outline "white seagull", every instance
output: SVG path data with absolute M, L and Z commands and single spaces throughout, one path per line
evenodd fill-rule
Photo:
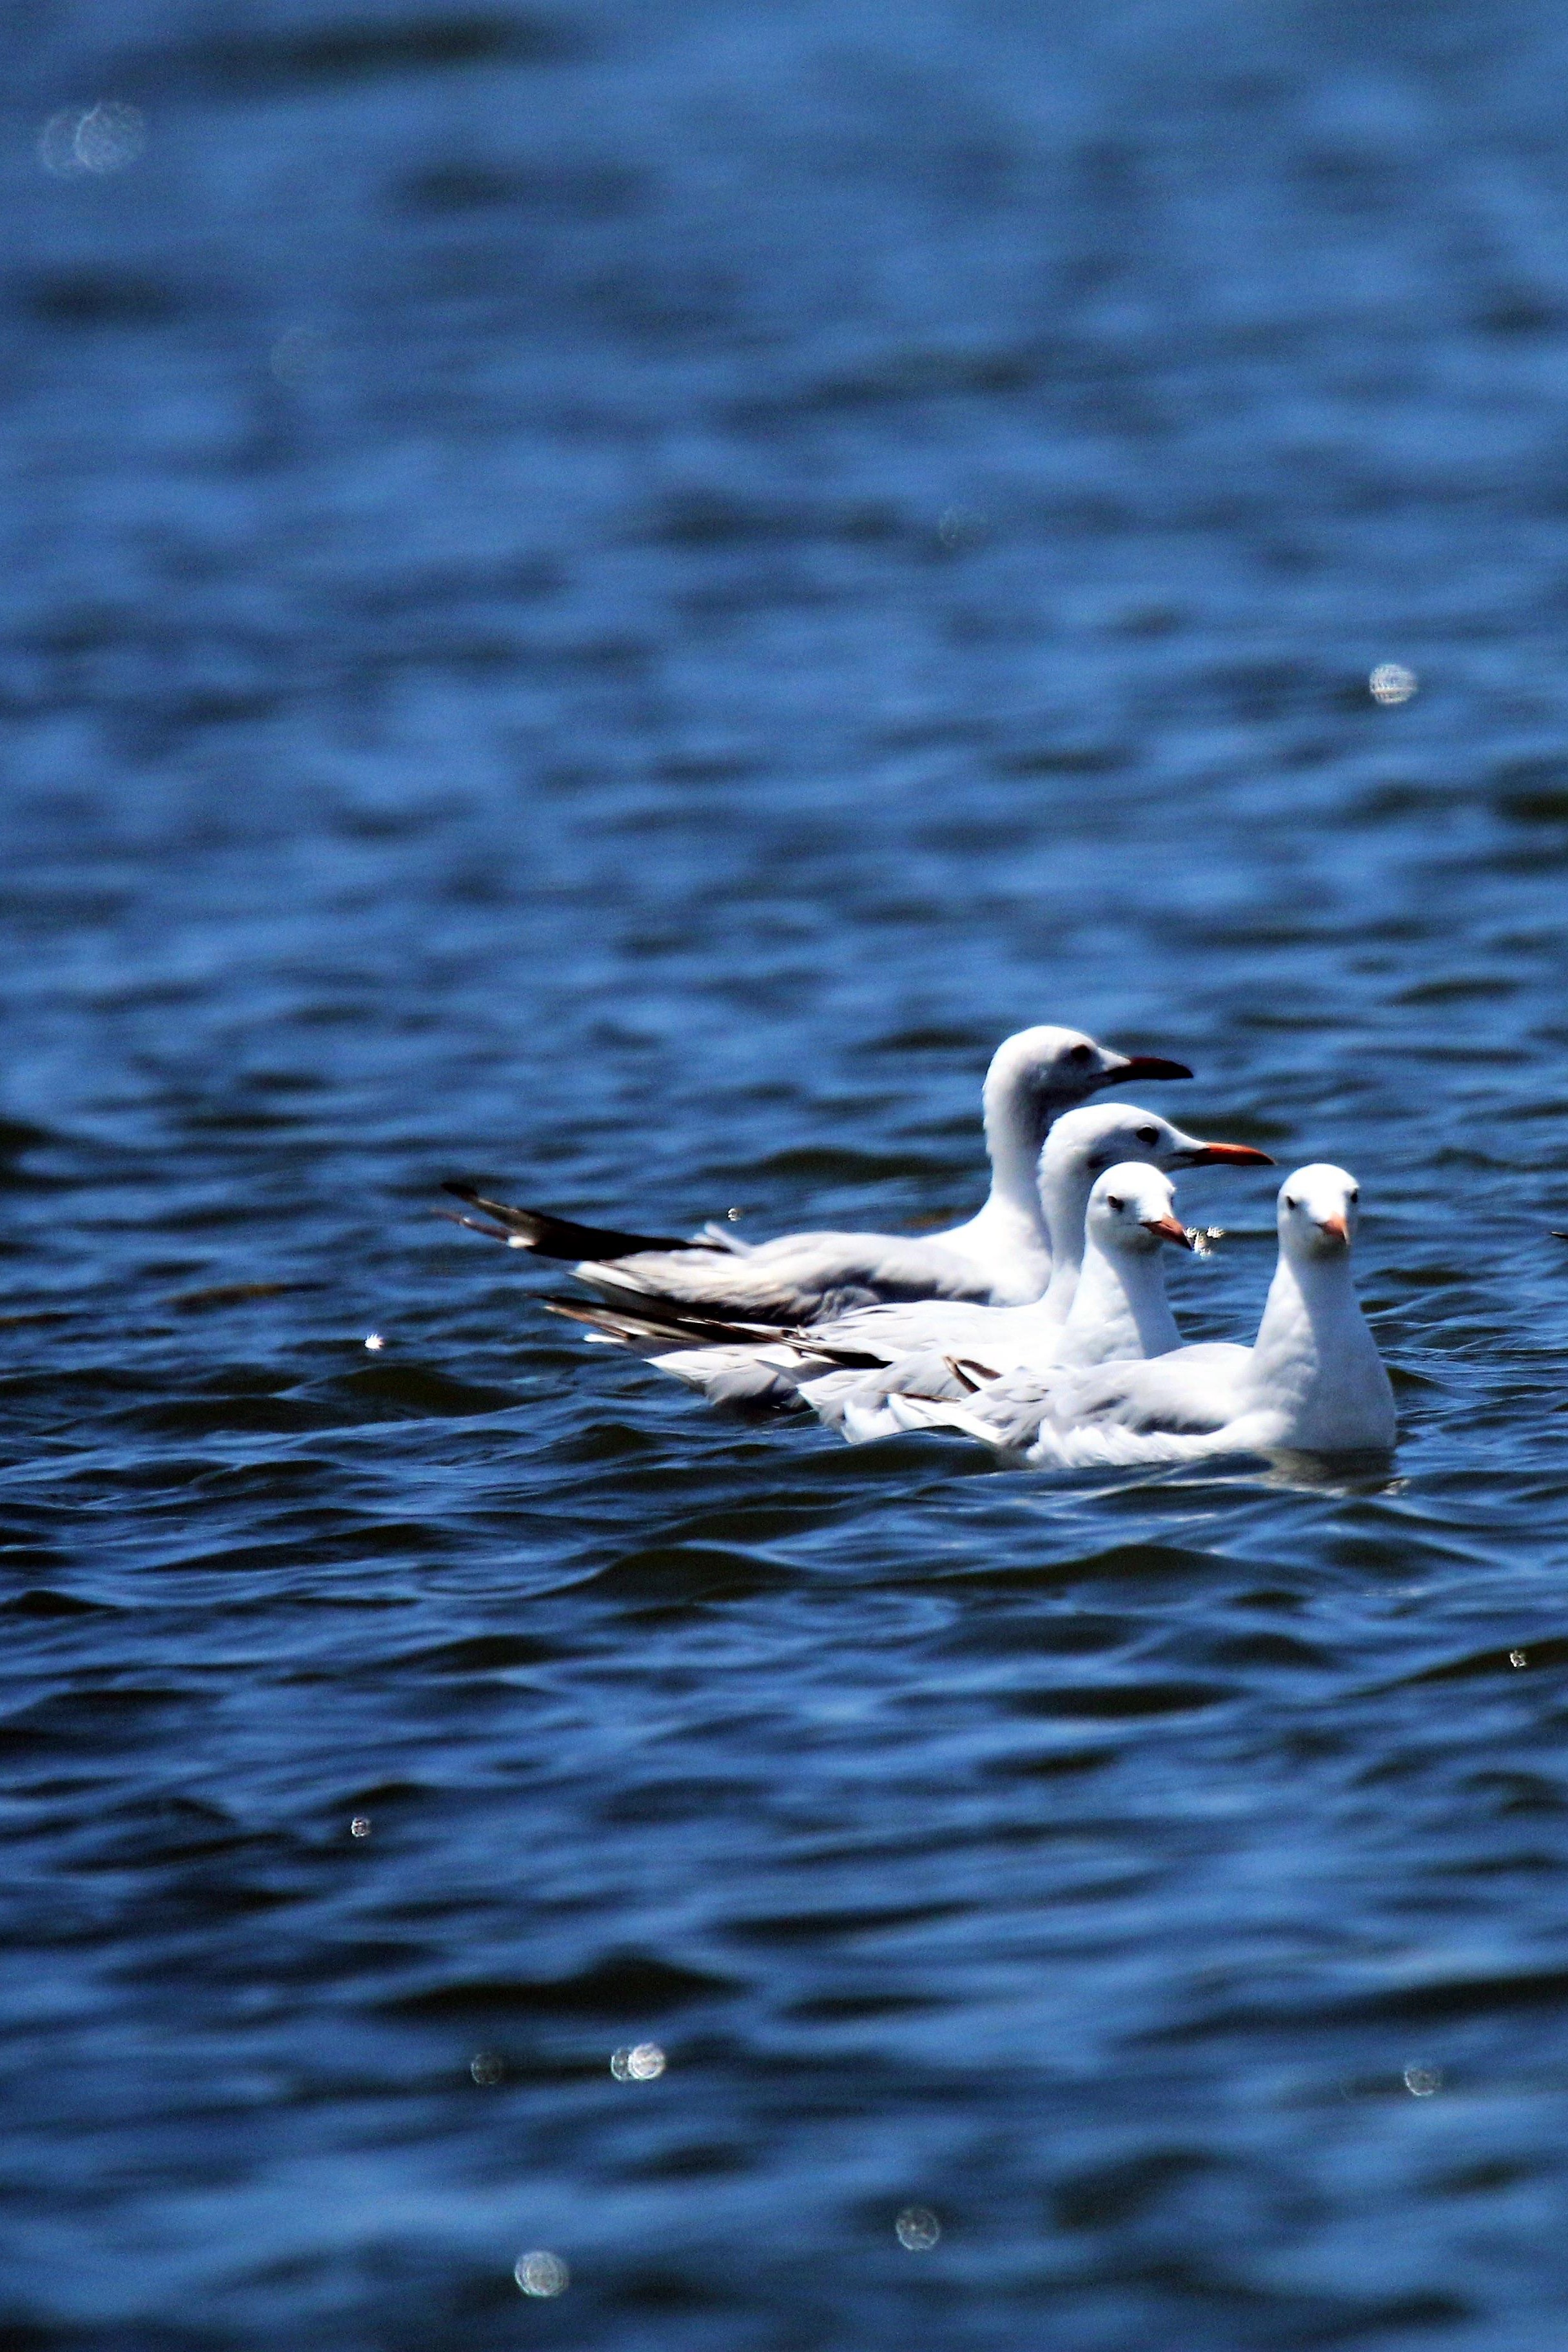
M 958 1427 L 994 1447 L 1048 1468 L 1149 1464 L 1240 1453 L 1385 1454 L 1396 1436 L 1393 1390 L 1353 1290 L 1349 1259 L 1358 1220 L 1359 1187 L 1345 1170 L 1319 1162 L 1288 1177 L 1279 1195 L 1279 1259 L 1253 1347 L 1220 1343 L 1184 1347 L 1143 1362 L 1008 1376 L 979 1386 L 963 1406 L 900 1395 L 888 1401 L 900 1427 Z
M 1006 1038 L 993 1056 L 983 1091 L 984 1134 L 993 1173 L 989 1197 L 975 1217 L 928 1237 L 831 1231 L 799 1233 L 749 1245 L 722 1226 L 710 1224 L 689 1242 L 591 1227 L 489 1199 L 468 1183 L 448 1183 L 444 1189 L 483 1212 L 489 1223 L 461 1216 L 456 1221 L 544 1258 L 574 1261 L 577 1276 L 617 1305 L 637 1298 L 669 1307 L 795 1327 L 826 1321 L 853 1308 L 884 1302 L 944 1298 L 1003 1307 L 1039 1299 L 1052 1274 L 1051 1247 L 1035 1177 L 1041 1146 L 1057 1118 L 1104 1088 L 1132 1080 L 1190 1078 L 1186 1066 L 1156 1056 L 1116 1054 L 1077 1030 L 1042 1024 Z
M 808 1402 L 827 1420 L 837 1422 L 836 1402 L 869 1373 L 885 1394 L 903 1375 L 884 1373 L 911 1359 L 973 1354 L 993 1370 L 1057 1362 L 1061 1332 L 1074 1303 L 1084 1257 L 1086 1206 L 1098 1177 L 1122 1161 L 1171 1170 L 1209 1164 L 1268 1164 L 1268 1155 L 1250 1146 L 1200 1140 L 1139 1106 L 1105 1104 L 1067 1112 L 1056 1122 L 1040 1158 L 1037 1192 L 1054 1257 L 1046 1296 L 1025 1307 L 992 1307 L 942 1298 L 864 1307 L 824 1323 L 795 1328 L 674 1307 L 668 1301 L 543 1302 L 551 1310 L 587 1324 L 601 1337 L 629 1346 L 720 1404 L 799 1409 L 804 1381 L 816 1384 Z
M 1027 1310 L 989 1310 L 993 1356 L 1013 1370 L 1027 1370 L 1059 1365 L 1081 1366 L 1159 1357 L 1183 1345 L 1165 1290 L 1163 1244 L 1191 1249 L 1194 1239 L 1174 1213 L 1174 1189 L 1168 1176 L 1153 1166 L 1123 1160 L 1098 1178 L 1089 1196 L 1081 1266 L 1068 1312 L 1060 1323 L 1039 1322 L 1018 1337 Z M 852 1444 L 893 1434 L 903 1426 L 890 1402 L 901 1392 L 963 1402 L 982 1382 L 998 1380 L 1002 1367 L 933 1349 L 899 1358 L 884 1370 L 861 1372 L 837 1370 L 800 1382 L 800 1396 Z

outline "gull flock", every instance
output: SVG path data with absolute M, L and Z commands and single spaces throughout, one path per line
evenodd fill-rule
M 1076 1030 L 1043 1025 L 1006 1038 L 992 1058 L 982 1097 L 992 1182 L 984 1205 L 969 1222 L 930 1236 L 812 1230 L 751 1245 L 718 1223 L 686 1240 L 597 1228 L 491 1199 L 468 1183 L 446 1187 L 473 1212 L 454 1221 L 545 1260 L 571 1263 L 584 1296 L 541 1299 L 598 1342 L 629 1349 L 717 1403 L 758 1412 L 810 1412 L 854 1444 L 905 1431 L 958 1431 L 1011 1459 L 1056 1469 L 1177 1462 L 1226 1454 L 1384 1454 L 1395 1439 L 1394 1396 L 1351 1279 L 1360 1189 L 1345 1170 L 1320 1162 L 1296 1170 L 1278 1192 L 1278 1264 L 1253 1342 L 1184 1344 L 1164 1289 L 1165 1250 L 1198 1243 L 1176 1213 L 1173 1178 L 1191 1167 L 1272 1165 L 1268 1155 L 1248 1145 L 1201 1139 L 1140 1107 L 1091 1098 L 1133 1081 L 1189 1078 L 1186 1066 L 1154 1056 L 1119 1055 Z

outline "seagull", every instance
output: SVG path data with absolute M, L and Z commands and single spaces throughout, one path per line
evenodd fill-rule
M 571 1261 L 580 1279 L 619 1305 L 632 1294 L 653 1304 L 794 1327 L 826 1321 L 853 1308 L 886 1302 L 944 1298 L 1002 1307 L 1039 1299 L 1052 1274 L 1051 1247 L 1035 1176 L 1041 1146 L 1056 1120 L 1101 1089 L 1136 1079 L 1187 1079 L 1193 1073 L 1180 1063 L 1148 1055 L 1121 1055 L 1074 1029 L 1041 1024 L 1006 1038 L 992 1058 L 983 1092 L 984 1134 L 993 1173 L 989 1197 L 975 1217 L 928 1237 L 830 1231 L 797 1233 L 749 1246 L 724 1226 L 710 1223 L 690 1240 L 598 1229 L 490 1199 L 467 1182 L 443 1188 L 485 1215 L 454 1221 L 546 1258 Z
M 1165 1290 L 1163 1244 L 1192 1250 L 1194 1237 L 1174 1214 L 1174 1187 L 1156 1167 L 1128 1161 L 1115 1164 L 1097 1180 L 1089 1196 L 1081 1267 L 1068 1312 L 1060 1324 L 1037 1323 L 1026 1340 L 994 1332 L 989 1353 L 1019 1370 L 1159 1357 L 1183 1345 Z M 872 1372 L 833 1371 L 800 1383 L 801 1398 L 850 1442 L 861 1443 L 895 1433 L 901 1427 L 889 1401 L 900 1392 L 963 1401 L 983 1382 L 1000 1378 L 998 1367 L 928 1349 Z M 1016 1331 L 1026 1320 L 1021 1311 L 981 1310 Z
M 1350 1260 L 1358 1221 L 1359 1186 L 1342 1168 L 1316 1162 L 1288 1176 L 1278 1197 L 1279 1261 L 1254 1345 L 1211 1343 L 1177 1349 L 1147 1361 L 1009 1375 L 977 1386 L 964 1405 L 901 1395 L 889 1399 L 889 1412 L 900 1427 L 958 1427 L 997 1450 L 1049 1468 L 1151 1464 L 1241 1453 L 1386 1453 L 1396 1434 L 1393 1390 L 1353 1289 Z
M 1052 1252 L 1051 1279 L 1043 1297 L 1026 1307 L 991 1307 L 945 1298 L 866 1307 L 813 1326 L 792 1328 L 677 1307 L 668 1300 L 542 1301 L 549 1310 L 585 1323 L 596 1334 L 632 1348 L 720 1404 L 800 1409 L 802 1386 L 834 1372 L 876 1373 L 916 1355 L 972 1353 L 994 1369 L 1058 1361 L 1057 1348 L 1075 1299 L 1084 1256 L 1086 1208 L 1098 1176 L 1122 1161 L 1171 1170 L 1209 1164 L 1270 1164 L 1268 1155 L 1248 1145 L 1200 1140 L 1138 1106 L 1105 1104 L 1069 1111 L 1056 1121 L 1040 1158 L 1037 1194 Z M 803 1400 L 831 1420 L 830 1398 L 856 1386 L 852 1380 Z

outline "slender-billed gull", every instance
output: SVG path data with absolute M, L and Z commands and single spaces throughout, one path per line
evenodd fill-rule
M 1036 1181 L 1041 1146 L 1058 1118 L 1104 1088 L 1133 1080 L 1189 1078 L 1186 1066 L 1153 1055 L 1121 1055 L 1077 1030 L 1045 1025 L 1006 1038 L 992 1058 L 983 1091 L 984 1136 L 993 1172 L 988 1199 L 973 1219 L 926 1237 L 840 1231 L 803 1232 L 749 1245 L 725 1227 L 710 1224 L 690 1241 L 595 1228 L 489 1198 L 471 1184 L 451 1183 L 445 1188 L 485 1215 L 458 1221 L 541 1257 L 574 1262 L 578 1277 L 605 1297 L 625 1304 L 628 1293 L 672 1306 L 793 1326 L 819 1322 L 877 1302 L 942 1298 L 1010 1307 L 1039 1299 L 1052 1274 L 1051 1244 Z

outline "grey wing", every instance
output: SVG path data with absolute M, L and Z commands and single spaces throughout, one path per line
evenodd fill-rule
M 754 1247 L 742 1257 L 714 1249 L 642 1253 L 605 1263 L 586 1259 L 575 1268 L 580 1279 L 595 1289 L 625 1295 L 629 1289 L 679 1307 L 796 1328 L 835 1319 L 858 1308 L 937 1298 L 982 1302 L 989 1297 L 989 1284 L 974 1264 L 934 1243 L 874 1234 L 821 1233 L 787 1237 Z
M 1040 1420 L 1061 1430 L 1099 1425 L 1141 1433 L 1202 1434 L 1223 1428 L 1237 1415 L 1241 1378 L 1250 1362 L 1250 1349 L 1229 1343 L 1207 1343 L 1172 1351 L 1163 1357 L 1065 1372 L 1049 1379 Z

